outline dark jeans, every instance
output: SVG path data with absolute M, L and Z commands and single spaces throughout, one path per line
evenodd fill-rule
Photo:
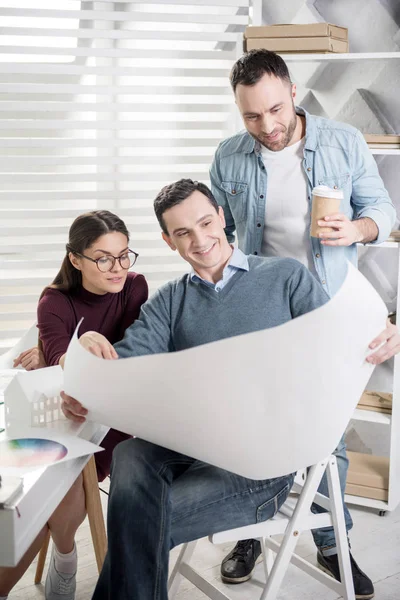
M 114 452 L 108 510 L 108 553 L 92 600 L 168 600 L 167 587 L 169 552 L 174 546 L 217 532 L 266 520 L 273 517 L 287 497 L 293 482 L 293 475 L 259 481 L 250 480 L 136 438 L 120 443 Z

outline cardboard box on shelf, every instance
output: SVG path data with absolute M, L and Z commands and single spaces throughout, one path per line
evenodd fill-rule
M 367 487 L 382 490 L 388 490 L 389 478 L 389 458 L 349 451 L 347 454 L 349 461 L 349 467 L 347 477 L 348 484 Z
M 344 40 L 348 40 L 348 29 L 344 27 L 339 26 L 328 23 L 313 23 L 309 24 L 280 24 L 264 26 L 247 26 L 244 34 L 245 38 L 264 38 L 321 37 L 326 36 Z
M 396 231 L 392 231 L 387 241 L 389 241 L 400 242 L 400 231 L 398 230 L 394 230 Z
M 383 490 L 366 486 L 351 484 L 347 483 L 345 492 L 348 494 L 361 497 L 379 500 L 386 501 L 388 500 L 388 490 Z
M 265 49 L 280 53 L 347 53 L 349 49 L 347 41 L 337 39 L 330 37 L 288 37 L 286 38 L 249 38 L 245 39 L 245 51 L 249 51 L 255 49 Z
M 391 409 L 387 409 L 380 407 L 375 407 L 366 405 L 358 404 L 357 407 L 357 409 L 365 410 L 370 411 L 376 412 L 389 415 L 392 414 L 392 410 Z
M 365 141 L 370 144 L 391 144 L 400 145 L 400 135 L 396 134 L 364 134 Z
M 385 412 L 392 412 L 392 403 L 393 395 L 390 393 L 384 393 L 372 391 L 365 391 L 362 395 L 360 399 L 358 404 L 358 408 L 362 408 L 368 410 L 381 410 Z

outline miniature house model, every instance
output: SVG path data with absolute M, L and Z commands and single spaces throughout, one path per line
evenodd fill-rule
M 60 407 L 61 403 L 60 392 L 63 388 L 63 372 L 60 366 L 56 366 L 29 372 L 23 370 L 17 373 L 4 392 L 5 416 L 5 426 L 8 431 L 13 425 L 35 427 L 45 426 L 63 417 Z

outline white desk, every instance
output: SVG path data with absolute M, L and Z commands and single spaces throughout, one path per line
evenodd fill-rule
M 90 456 L 68 461 L 32 472 L 24 477 L 24 488 L 20 495 L 10 507 L 0 510 L 0 566 L 15 566 L 24 554 L 56 508 L 88 461 Z M 54 428 L 59 428 L 63 431 L 78 431 L 81 437 L 96 444 L 100 443 L 108 431 L 107 427 L 90 422 L 78 427 L 72 422 L 61 421 L 53 424 Z M 0 428 L 3 427 L 3 413 L 0 417 Z M 6 433 L 0 433 L 0 440 L 4 439 Z M 0 404 L 0 413 L 4 412 L 2 404 Z M 0 402 L 2 402 L 2 392 L 0 388 Z M 0 369 L 0 382 L 2 373 Z

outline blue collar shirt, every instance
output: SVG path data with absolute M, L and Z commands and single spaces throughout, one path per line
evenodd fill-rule
M 295 111 L 306 119 L 304 154 L 302 164 L 307 180 L 307 194 L 311 210 L 311 194 L 313 187 L 321 184 L 343 190 L 344 196 L 340 211 L 351 220 L 368 217 L 376 223 L 379 233 L 374 243 L 378 244 L 386 240 L 394 226 L 396 213 L 379 173 L 376 162 L 361 133 L 352 126 L 309 114 L 298 106 Z M 218 203 L 224 210 L 228 242 L 234 243 L 236 231 L 239 248 L 246 254 L 261 255 L 266 210 L 268 199 L 268 175 L 262 159 L 260 144 L 245 130 L 221 143 L 216 152 L 210 172 L 211 188 Z M 309 237 L 315 270 L 326 292 L 331 296 L 340 288 L 347 271 L 347 260 L 357 265 L 357 245 L 331 247 L 322 245 L 318 238 Z

